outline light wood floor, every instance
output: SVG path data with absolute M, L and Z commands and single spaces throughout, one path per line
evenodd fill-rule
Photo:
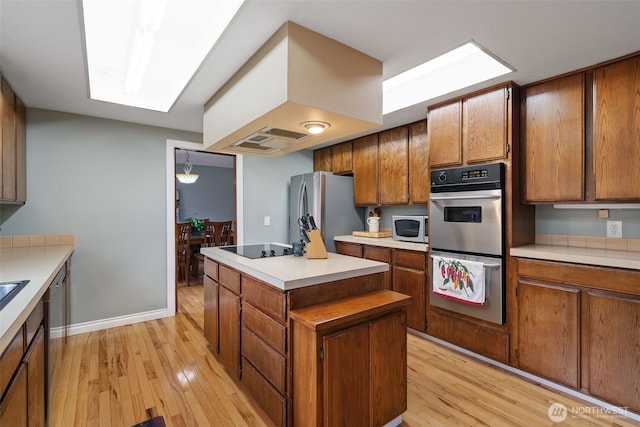
M 179 313 L 173 317 L 69 337 L 62 367 L 61 389 L 52 396 L 51 426 L 115 426 L 127 427 L 157 415 L 163 415 L 167 426 L 267 426 L 272 425 L 250 397 L 233 381 L 210 351 L 202 333 L 203 317 L 203 286 L 179 287 Z M 404 415 L 403 426 L 554 426 L 546 413 L 552 403 L 562 403 L 568 408 L 590 408 L 594 405 L 545 389 L 528 381 L 409 333 L 408 344 L 408 410 Z M 640 424 L 628 419 L 596 417 L 574 418 L 570 415 L 560 426 L 636 426 Z

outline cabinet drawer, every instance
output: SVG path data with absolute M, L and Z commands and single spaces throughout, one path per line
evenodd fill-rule
M 426 266 L 426 253 L 419 252 L 413 251 L 395 250 L 393 254 L 393 264 L 396 266 L 401 266 L 415 269 L 420 270 L 425 270 Z
M 240 273 L 224 265 L 219 265 L 219 284 L 225 287 L 233 292 L 238 295 L 240 294 Z
M 259 336 L 277 351 L 284 355 L 286 351 L 286 327 L 271 318 L 256 308 L 249 304 L 244 304 L 242 316 L 244 325 L 246 326 Z
M 343 242 L 336 242 L 336 252 L 339 254 L 357 257 L 362 257 L 363 253 L 362 246 L 358 244 L 349 243 Z
M 242 293 L 243 299 L 262 311 L 280 322 L 285 323 L 286 319 L 286 295 L 279 291 L 248 276 L 242 276 Z
M 391 263 L 391 250 L 384 248 L 372 246 L 368 246 L 364 245 L 363 248 L 363 258 L 386 263 Z
M 205 257 L 204 264 L 204 271 L 206 275 L 210 277 L 214 280 L 218 281 L 218 263 L 211 259 Z
M 286 400 L 251 364 L 245 359 L 243 362 L 243 374 L 241 382 L 247 387 L 253 397 L 272 420 L 276 426 L 281 427 L 286 426 Z
M 274 350 L 255 334 L 245 327 L 243 327 L 242 334 L 242 353 L 243 357 L 250 361 L 253 366 L 279 391 L 284 394 L 286 388 L 285 384 L 286 358 Z
M 20 362 L 24 353 L 24 338 L 23 327 L 21 327 L 0 357 L 0 396 L 2 395 Z
M 31 341 L 35 335 L 44 319 L 44 304 L 42 300 L 35 306 L 34 309 L 27 319 L 25 324 L 26 328 L 26 337 L 25 342 L 27 347 L 30 345 Z

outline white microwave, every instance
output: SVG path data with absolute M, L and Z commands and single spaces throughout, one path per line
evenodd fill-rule
M 392 239 L 402 241 L 424 243 L 428 243 L 428 216 L 424 215 L 392 215 Z

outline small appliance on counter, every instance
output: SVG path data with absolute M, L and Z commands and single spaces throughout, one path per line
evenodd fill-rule
M 429 243 L 428 232 L 428 221 L 429 217 L 425 215 L 392 215 L 392 239 L 401 241 L 421 243 Z

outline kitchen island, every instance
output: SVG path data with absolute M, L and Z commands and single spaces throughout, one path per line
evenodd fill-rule
M 295 408 L 305 408 L 305 425 L 322 425 L 328 413 L 335 420 L 348 416 L 355 404 L 370 420 L 362 425 L 399 425 L 406 407 L 406 307 L 411 297 L 384 289 L 384 275 L 389 267 L 386 263 L 329 253 L 327 259 L 309 259 L 292 255 L 252 259 L 218 248 L 201 248 L 205 256 L 204 301 L 205 310 L 204 333 L 214 352 L 228 369 L 231 376 L 239 380 L 277 426 L 291 426 L 302 414 L 294 414 Z M 359 384 L 366 393 L 356 392 L 353 384 Z M 368 358 L 372 351 L 377 357 Z

